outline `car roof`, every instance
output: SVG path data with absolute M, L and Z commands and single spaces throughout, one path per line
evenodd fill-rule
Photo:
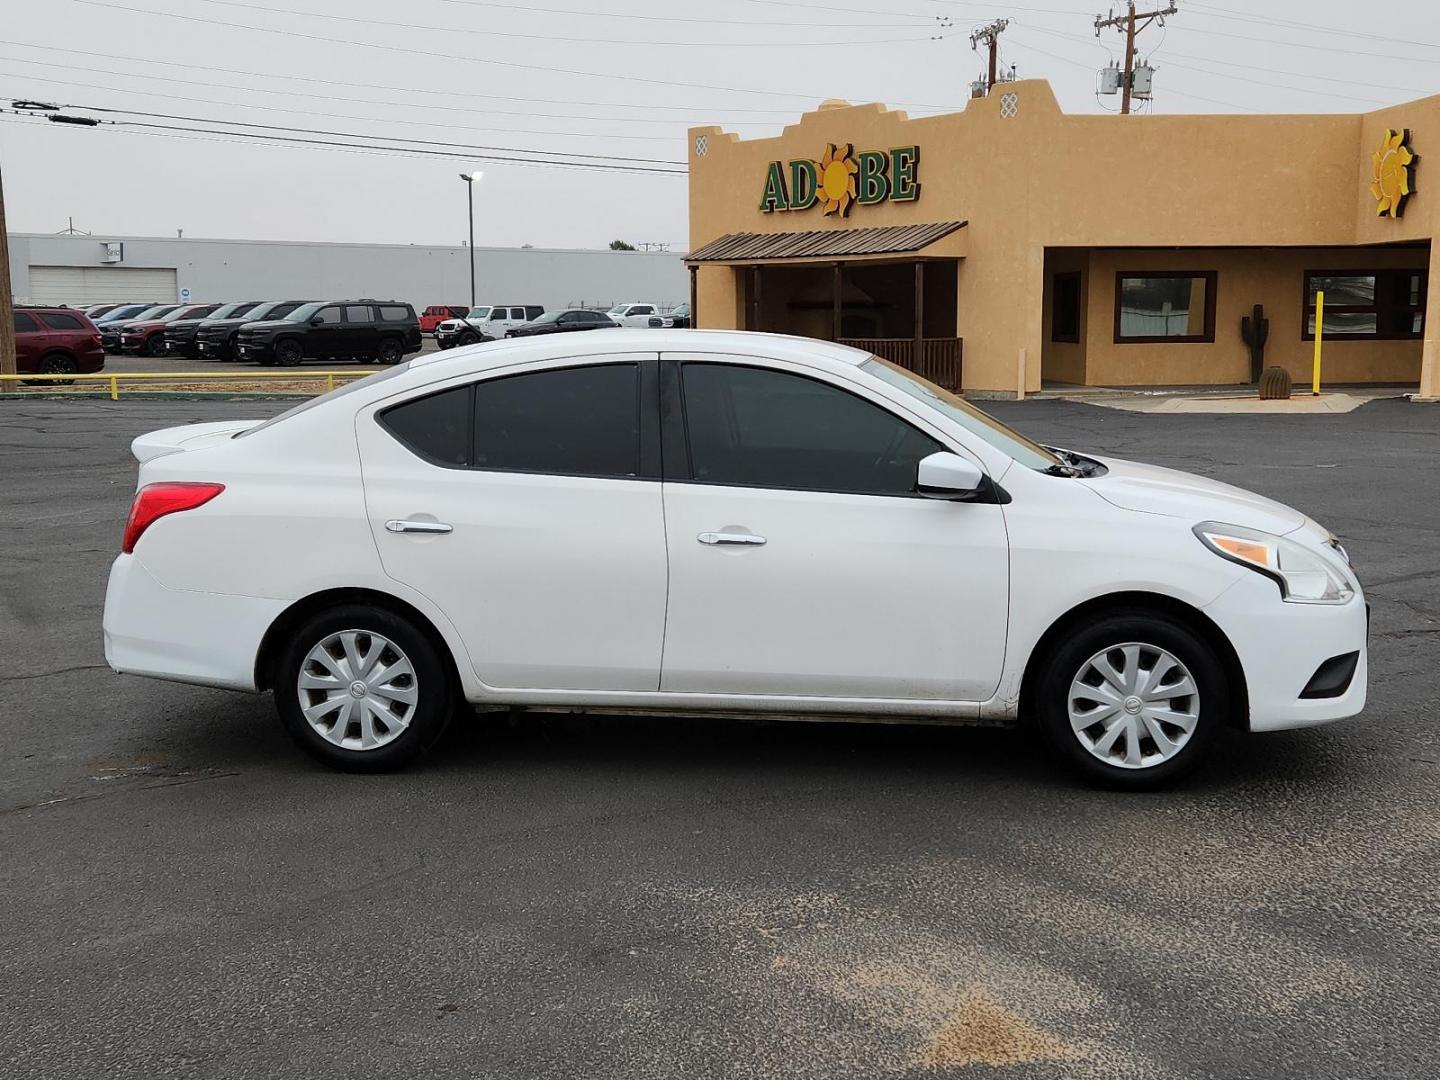
M 828 360 L 832 363 L 854 367 L 869 359 L 870 354 L 852 347 L 806 337 L 745 331 L 672 329 L 639 329 L 615 328 L 584 333 L 501 339 L 449 351 L 430 353 L 410 359 L 410 369 L 438 375 L 442 366 L 460 371 L 480 371 L 521 363 L 574 356 L 578 359 L 603 355 L 665 352 L 712 353 L 780 359 Z

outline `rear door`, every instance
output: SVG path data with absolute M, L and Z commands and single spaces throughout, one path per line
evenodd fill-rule
M 552 362 L 520 372 L 448 383 L 444 388 L 362 409 L 357 421 L 368 517 L 386 574 L 433 600 L 460 632 L 478 677 L 491 687 L 539 690 L 656 691 L 659 681 L 667 586 L 664 514 L 659 473 L 657 364 L 653 354 Z
M 38 362 L 44 343 L 45 332 L 36 318 L 28 312 L 16 310 L 13 313 L 17 359 L 17 370 L 21 373 L 31 373 L 38 370 Z
M 380 331 L 376 321 L 373 306 L 366 304 L 351 304 L 344 307 L 345 320 L 343 333 L 344 351 L 339 355 L 359 360 L 367 360 L 376 356 L 379 348 Z

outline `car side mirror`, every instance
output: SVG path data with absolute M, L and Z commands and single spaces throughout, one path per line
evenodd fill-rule
M 959 500 L 975 495 L 985 482 L 985 476 L 978 466 L 966 458 L 950 452 L 937 452 L 920 460 L 917 469 L 917 492 L 925 497 L 941 500 Z
M 318 326 L 323 325 L 324 321 L 322 317 L 317 315 L 311 318 L 309 322 L 311 326 Z

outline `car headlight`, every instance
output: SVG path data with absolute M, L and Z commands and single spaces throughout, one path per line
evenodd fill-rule
M 1213 522 L 1204 522 L 1194 527 L 1194 533 L 1206 547 L 1219 556 L 1263 574 L 1277 583 L 1283 600 L 1294 603 L 1323 604 L 1344 604 L 1354 596 L 1357 587 L 1345 568 L 1319 552 L 1286 538 L 1242 527 Z M 1330 546 L 1348 566 L 1348 559 L 1338 542 L 1331 538 Z

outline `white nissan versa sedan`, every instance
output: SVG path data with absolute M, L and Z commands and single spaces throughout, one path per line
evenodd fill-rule
M 460 702 L 521 707 L 968 723 L 1032 720 L 1049 744 L 1090 778 L 1122 786 L 1156 785 L 1191 766 L 1223 725 L 1259 731 L 1316 725 L 1359 713 L 1366 696 L 1367 607 L 1345 551 L 1326 530 L 1294 509 L 1230 486 L 1166 469 L 1039 446 L 915 375 L 858 350 L 808 339 L 735 332 L 626 330 L 498 342 L 412 359 L 262 422 L 204 422 L 138 437 L 139 485 L 108 585 L 104 618 L 106 657 L 115 671 L 253 692 L 272 690 L 284 725 L 308 752 L 338 768 L 373 771 L 403 765 L 435 741 Z

